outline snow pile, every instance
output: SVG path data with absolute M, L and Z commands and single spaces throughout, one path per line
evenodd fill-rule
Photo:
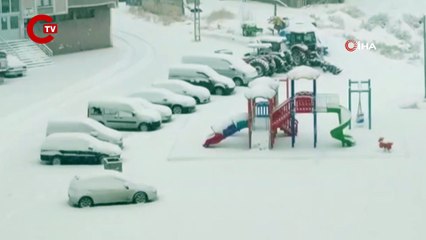
M 261 85 L 266 86 L 273 90 L 277 90 L 279 86 L 279 82 L 272 78 L 268 77 L 259 77 L 249 83 L 248 85 L 250 88 L 254 88 L 256 86 Z
M 292 70 L 288 72 L 288 75 L 289 79 L 294 80 L 313 80 L 317 79 L 320 75 L 320 72 L 317 70 L 313 68 L 306 66 L 299 66 L 292 69 Z
M 260 97 L 262 98 L 269 99 L 275 96 L 276 92 L 276 91 L 270 88 L 269 86 L 260 84 L 248 89 L 246 93 L 245 92 L 245 97 L 248 99 L 252 99 Z

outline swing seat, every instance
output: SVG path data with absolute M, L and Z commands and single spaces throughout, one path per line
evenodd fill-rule
M 359 124 L 363 124 L 364 122 L 364 114 L 358 114 L 356 118 L 356 123 Z

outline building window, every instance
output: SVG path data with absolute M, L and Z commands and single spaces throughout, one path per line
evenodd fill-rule
M 7 21 L 7 17 L 2 17 L 1 20 L 1 29 L 3 30 L 7 30 L 8 26 Z
M 75 10 L 76 16 L 77 19 L 81 19 L 94 18 L 95 16 L 95 10 L 91 8 L 80 8 Z
M 37 6 L 40 7 L 48 7 L 52 6 L 52 0 L 37 0 Z
M 10 0 L 1 0 L 1 5 L 2 13 L 9 13 L 10 11 Z
M 19 28 L 18 17 L 19 16 L 11 16 L 10 19 L 10 28 L 13 29 L 17 29 Z
M 62 21 L 73 20 L 74 16 L 74 12 L 70 9 L 68 12 L 68 14 L 61 15 L 57 15 L 55 18 L 55 21 Z
M 19 3 L 20 5 L 20 0 L 11 0 L 11 11 L 14 12 L 18 12 L 20 11 L 20 7 Z

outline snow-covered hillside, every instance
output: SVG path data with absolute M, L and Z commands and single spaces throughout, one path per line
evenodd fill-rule
M 279 14 L 302 18 L 318 17 L 327 26 L 343 18 L 345 25 L 319 28 L 319 32 L 331 52 L 327 59 L 344 69 L 340 75 L 322 74 L 318 80 L 318 92 L 340 94 L 340 105 L 347 106 L 347 79 L 372 80 L 373 130 L 356 127 L 350 132 L 357 142 L 357 146 L 343 149 L 339 143 L 330 137 L 330 130 L 338 124 L 337 115 L 319 114 L 318 149 L 313 149 L 312 115 L 298 115 L 299 129 L 296 146 L 292 150 L 289 138 L 279 137 L 274 150 L 247 149 L 247 133 L 243 131 L 214 148 L 202 148 L 203 141 L 212 131 L 210 126 L 237 113 L 246 111 L 245 87 L 238 87 L 234 95 L 222 97 L 213 95 L 211 103 L 197 106 L 196 113 L 175 116 L 172 122 L 163 125 L 161 130 L 150 132 L 124 132 L 124 173 L 136 180 L 156 187 L 159 191 L 159 200 L 145 205 L 115 205 L 81 209 L 70 207 L 67 202 L 67 187 L 74 175 L 98 171 L 102 166 L 50 166 L 39 164 L 39 148 L 44 138 L 47 120 L 53 117 L 86 117 L 88 100 L 104 96 L 125 96 L 156 81 L 166 79 L 168 66 L 179 62 L 182 55 L 189 53 L 210 53 L 217 49 L 232 49 L 237 56 L 249 51 L 245 44 L 249 39 L 241 38 L 239 30 L 240 1 L 203 0 L 203 17 L 215 10 L 225 8 L 235 14 L 235 19 L 203 25 L 201 42 L 192 42 L 193 27 L 190 19 L 167 26 L 135 17 L 123 4 L 112 12 L 114 48 L 54 57 L 55 65 L 29 71 L 27 77 L 7 80 L 0 88 L 0 239 L 162 239 L 246 239 L 251 239 L 398 240 L 402 239 L 419 240 L 426 239 L 426 182 L 424 154 L 421 150 L 424 145 L 426 111 L 416 109 L 401 109 L 400 105 L 423 98 L 424 81 L 421 59 L 407 61 L 411 53 L 398 60 L 373 51 L 348 52 L 343 48 L 348 35 L 356 35 L 365 40 L 398 41 L 388 28 L 376 28 L 371 31 L 359 28 L 361 23 L 377 13 L 386 12 L 389 16 L 389 22 L 398 22 L 405 13 L 418 16 L 423 1 L 415 1 L 418 5 L 406 11 L 393 3 L 381 4 L 394 9 L 398 16 L 386 8 L 381 11 L 370 11 L 370 1 L 360 1 L 355 5 L 367 15 L 355 19 L 342 9 L 351 9 L 350 4 L 339 6 L 318 6 L 299 9 L 279 8 Z M 253 20 L 265 25 L 273 10 L 271 5 L 249 2 L 245 8 L 252 12 Z M 392 153 L 385 153 L 377 147 L 379 136 L 395 143 Z M 299 82 L 296 90 L 312 90 L 311 82 Z M 412 43 L 422 38 L 412 30 Z M 402 29 L 410 29 L 404 21 Z

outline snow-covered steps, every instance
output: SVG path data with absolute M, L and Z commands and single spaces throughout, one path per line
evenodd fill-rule
M 51 50 L 45 45 L 41 44 L 37 44 L 27 39 L 19 39 L 21 40 L 0 41 L 0 50 L 5 50 L 9 54 L 14 55 L 27 65 L 29 68 L 40 67 L 52 64 L 53 63 L 51 57 L 53 55 Z

